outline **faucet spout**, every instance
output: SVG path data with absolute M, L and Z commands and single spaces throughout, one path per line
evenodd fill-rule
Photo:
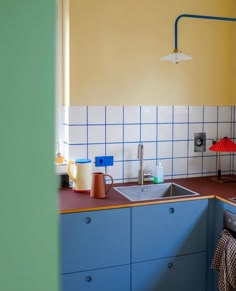
M 139 164 L 138 179 L 138 184 L 139 184 L 143 185 L 144 179 L 143 164 L 143 145 L 141 142 L 138 146 L 138 153 L 137 157 L 139 160 Z

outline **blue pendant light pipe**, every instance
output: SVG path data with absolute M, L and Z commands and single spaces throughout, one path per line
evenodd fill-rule
M 175 21 L 175 49 L 178 49 L 178 22 L 181 18 L 185 17 L 190 18 L 207 19 L 213 20 L 224 21 L 236 22 L 236 18 L 221 17 L 211 16 L 198 15 L 190 14 L 182 14 L 178 16 Z

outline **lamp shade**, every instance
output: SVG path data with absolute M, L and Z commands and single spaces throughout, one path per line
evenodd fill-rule
M 231 140 L 227 137 L 225 137 L 223 138 L 216 143 L 210 147 L 209 146 L 209 150 L 219 152 L 236 152 L 236 144 Z

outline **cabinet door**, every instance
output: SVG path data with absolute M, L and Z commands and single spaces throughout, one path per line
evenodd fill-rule
M 204 199 L 205 200 L 200 200 L 172 203 L 168 203 L 156 205 L 136 207 L 132 207 L 132 261 L 136 262 L 173 256 L 203 251 L 206 250 L 207 220 L 207 212 L 208 200 Z
M 188 255 L 177 257 L 168 258 L 132 264 L 132 291 L 155 291 L 153 290 L 162 291 L 204 291 L 206 283 L 206 256 L 204 252 L 199 254 Z
M 85 290 L 94 291 L 130 291 L 130 265 L 126 265 L 122 266 L 97 270 L 76 273 L 68 274 L 61 275 L 61 287 L 62 285 L 61 291 L 87 291 Z
M 60 216 L 61 220 L 61 273 L 67 273 L 100 268 L 131 263 L 130 262 L 130 208 L 124 209 L 106 210 L 68 214 L 64 214 Z

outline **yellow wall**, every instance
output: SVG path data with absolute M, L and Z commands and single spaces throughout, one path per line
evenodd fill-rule
M 183 13 L 209 15 L 229 17 L 235 17 L 236 0 L 200 0 L 196 1 L 182 0 L 98 0 L 65 0 L 69 5 L 69 29 L 64 29 L 65 35 L 69 36 L 69 53 L 66 60 L 69 78 L 64 84 L 64 97 L 66 105 L 198 105 L 234 105 L 236 100 L 235 93 L 235 64 L 232 60 L 234 49 L 234 39 L 236 28 L 236 23 L 230 22 L 183 18 L 179 23 L 179 48 L 185 53 L 192 56 L 193 60 L 175 65 L 169 62 L 160 61 L 160 57 L 169 54 L 174 47 L 174 22 L 177 16 Z

